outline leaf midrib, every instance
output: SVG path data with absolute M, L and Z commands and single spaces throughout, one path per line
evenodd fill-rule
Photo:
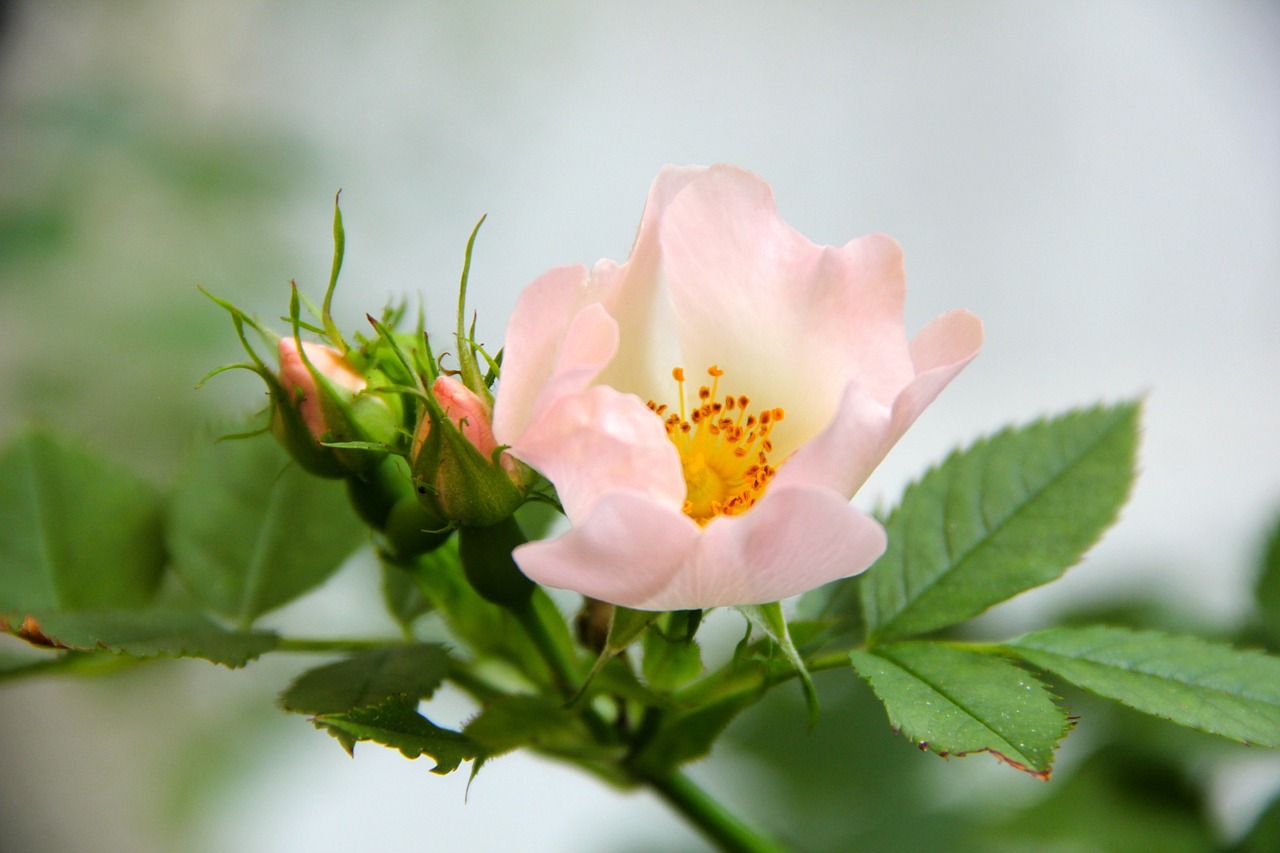
M 1105 670 L 1114 670 L 1132 675 L 1138 675 L 1162 681 L 1188 689 L 1199 690 L 1219 694 L 1227 698 L 1256 703 L 1265 707 L 1280 711 L 1280 701 L 1269 698 L 1261 698 L 1254 694 L 1243 692 L 1233 692 L 1229 689 L 1177 678 L 1166 673 L 1154 672 L 1137 665 L 1129 665 L 1117 662 L 1107 662 L 1088 657 L 1077 657 L 1031 646 L 1010 645 L 1011 650 L 1020 651 L 1024 650 L 1079 664 L 1086 664 Z
M 870 632 L 871 638 L 885 639 L 885 629 L 890 628 L 915 606 L 926 594 L 944 578 L 954 573 L 987 545 L 995 536 L 1015 519 L 1042 494 L 1054 486 L 1083 460 L 1092 454 L 1114 431 L 1125 418 L 1120 417 L 1107 426 L 1093 442 L 1089 443 L 1084 451 L 1075 457 L 1074 462 L 1058 471 L 1034 492 L 1030 494 L 1012 511 L 999 520 L 995 526 L 987 529 L 986 534 L 963 552 L 958 559 L 952 562 L 950 568 L 931 577 L 905 605 L 894 612 L 889 620 Z M 904 552 L 902 577 L 905 587 L 905 550 Z M 987 467 L 984 458 L 983 471 L 985 477 Z M 1128 411 L 1126 406 L 1115 411 Z M 946 551 L 950 553 L 949 543 Z
M 940 686 L 925 678 L 914 669 L 896 659 L 881 653 L 871 652 L 877 656 L 895 666 L 963 712 L 967 717 L 992 734 L 1008 747 L 1010 757 L 1015 757 L 1037 771 L 1047 769 L 1034 759 L 1021 751 L 1009 741 L 1005 735 L 993 727 L 980 717 L 965 704 L 956 699 Z M 999 751 L 986 746 L 985 751 Z
M 271 532 L 284 504 L 283 495 L 285 491 L 283 478 L 278 478 L 273 482 L 268 495 L 268 501 L 262 517 L 262 523 L 258 528 L 245 577 L 244 585 L 242 589 L 238 623 L 242 630 L 250 629 L 256 615 L 254 611 L 260 603 L 258 597 L 265 573 L 269 547 L 274 538 Z
M 45 585 L 46 592 L 52 599 L 51 605 L 56 608 L 63 606 L 62 594 L 56 581 L 60 573 L 55 555 L 59 554 L 54 545 L 52 531 L 49 524 L 49 513 L 44 494 L 43 481 L 39 476 L 40 469 L 35 458 L 37 448 L 33 440 L 24 447 L 23 459 L 27 469 L 27 485 L 33 511 L 39 552 L 46 570 Z

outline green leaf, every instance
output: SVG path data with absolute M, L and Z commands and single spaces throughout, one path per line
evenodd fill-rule
M 1241 651 L 1194 637 L 1099 626 L 1080 628 L 1057 628 L 1029 634 L 1006 645 L 1007 649 L 1026 661 L 1086 689 L 1139 710 L 1199 730 L 1258 745 L 1280 748 L 1280 659 L 1252 651 Z
M 304 672 L 294 680 L 280 698 L 280 705 L 287 710 L 311 715 L 340 713 L 380 704 L 400 695 L 415 700 L 428 698 L 443 681 L 450 669 L 451 661 L 444 647 L 436 644 L 417 644 L 380 649 L 359 653 L 339 661 Z
M 38 612 L 26 614 L 26 619 L 0 614 L 0 627 L 39 645 L 54 648 L 80 650 L 103 650 L 138 658 L 167 657 L 199 658 L 234 668 L 242 666 L 277 646 L 278 638 L 274 633 L 228 631 L 199 614 L 183 611 L 141 610 L 105 612 Z
M 152 600 L 161 578 L 165 559 L 162 531 L 162 502 L 157 490 L 130 472 L 40 433 L 28 433 L 9 444 L 0 456 L 0 611 L 138 608 Z
M 808 670 L 791 637 L 779 603 L 775 602 L 770 604 L 737 607 L 751 624 L 770 639 L 797 674 L 804 694 L 810 727 L 815 724 L 820 711 L 818 697 Z
M 198 448 L 175 488 L 171 503 L 168 542 L 175 571 L 201 603 L 246 627 L 265 612 L 289 602 L 326 580 L 362 540 L 363 528 L 348 505 L 341 484 L 311 476 L 291 462 L 275 442 L 264 438 L 204 445 Z
M 1014 664 L 997 657 L 924 642 L 905 642 L 850 652 L 851 662 L 885 705 L 893 728 L 921 747 L 945 756 L 987 751 L 1012 766 L 1044 779 L 1049 776 L 1057 743 L 1068 729 L 1067 715 L 1035 677 Z
M 1280 640 L 1280 517 L 1275 524 L 1269 535 L 1264 553 L 1262 569 L 1255 588 L 1255 597 L 1264 626 L 1270 635 Z
M 397 749 L 408 759 L 426 754 L 438 762 L 431 772 L 442 775 L 454 771 L 463 760 L 470 760 L 480 754 L 479 745 L 461 733 L 439 727 L 416 711 L 417 701 L 399 697 L 382 705 L 359 709 L 344 713 L 319 715 L 312 720 L 314 724 L 337 739 L 349 753 L 353 753 L 356 741 L 371 741 Z
M 889 549 L 869 571 L 861 591 L 869 637 L 877 642 L 919 635 L 962 621 L 1027 589 L 1054 580 L 1080 559 L 1114 520 L 1133 482 L 1140 407 L 1136 402 L 1081 410 L 1002 432 L 953 455 L 910 487 L 887 523 Z

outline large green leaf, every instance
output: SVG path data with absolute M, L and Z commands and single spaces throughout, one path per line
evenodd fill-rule
M 273 633 L 228 631 L 199 614 L 181 611 L 138 610 L 106 612 L 33 612 L 20 617 L 0 615 L 0 627 L 38 645 L 53 648 L 93 651 L 104 650 L 139 658 L 166 657 L 188 657 L 204 659 L 230 667 L 239 667 L 277 646 L 278 638 Z
M 431 772 L 443 775 L 455 770 L 462 761 L 475 758 L 481 751 L 473 741 L 461 733 L 439 727 L 418 713 L 416 700 L 398 697 L 382 705 L 358 709 L 346 713 L 319 715 L 313 719 L 314 724 L 334 736 L 349 753 L 353 752 L 355 743 L 359 741 L 371 741 L 398 749 L 405 757 L 416 758 L 426 753 L 438 763 Z
M 131 608 L 146 604 L 156 591 L 164 565 L 161 500 L 158 490 L 128 471 L 40 433 L 28 433 L 8 445 L 0 456 L 0 611 Z
M 850 652 L 851 662 L 886 706 L 892 726 L 921 747 L 945 756 L 987 751 L 1015 767 L 1047 779 L 1057 743 L 1068 729 L 1067 715 L 1035 677 L 1014 664 L 994 656 L 923 642 L 905 642 Z
M 869 571 L 860 591 L 869 635 L 873 642 L 904 638 L 932 631 L 972 617 L 1026 589 L 1054 580 L 1078 560 L 1114 520 L 1129 491 L 1133 479 L 1140 406 L 1130 403 L 1082 410 L 997 434 L 953 455 L 908 490 L 887 523 L 889 549 Z
M 246 627 L 261 614 L 290 601 L 327 580 L 365 535 L 339 484 L 311 476 L 291 462 L 275 442 L 265 438 L 205 444 L 198 448 L 177 484 L 171 502 L 168 542 L 175 571 L 201 603 Z
M 1008 644 L 1007 649 L 1030 663 L 1086 689 L 1136 709 L 1193 728 L 1253 744 L 1280 748 L 1280 659 L 1252 651 L 1241 651 L 1194 637 L 1169 635 L 1158 632 L 1096 626 L 1081 628 L 1056 628 L 1030 634 Z
M 383 703 L 396 696 L 423 699 L 429 697 L 444 680 L 452 664 L 444 647 L 436 644 L 416 644 L 373 650 L 356 654 L 342 660 L 310 670 L 298 676 L 281 696 L 280 703 L 285 709 L 306 714 L 325 714 L 340 713 Z

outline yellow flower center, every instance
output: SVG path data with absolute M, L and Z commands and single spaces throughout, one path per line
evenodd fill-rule
M 725 372 L 713 365 L 707 371 L 713 382 L 698 389 L 699 406 L 690 413 L 686 411 L 683 368 L 674 368 L 672 375 L 678 386 L 679 413 L 668 413 L 668 405 L 648 401 L 647 406 L 663 419 L 667 434 L 679 452 L 687 488 L 683 511 L 703 527 L 715 516 L 741 514 L 758 501 L 776 472 L 767 457 L 774 447 L 769 437 L 775 423 L 785 417 L 782 408 L 763 409 L 754 414 L 747 412 L 751 401 L 747 396 L 719 395 L 718 381 Z

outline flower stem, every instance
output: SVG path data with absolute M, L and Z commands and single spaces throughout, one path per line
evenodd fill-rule
M 643 776 L 643 781 L 653 788 L 666 802 L 679 812 L 707 838 L 726 853 L 788 853 L 790 849 L 759 833 L 744 823 L 682 773 L 675 771 L 668 775 Z
M 571 695 L 575 693 L 582 678 L 581 666 L 571 646 L 567 646 L 554 636 L 538 606 L 536 597 L 509 607 L 511 613 L 526 631 L 551 671 L 553 679 L 561 690 Z

